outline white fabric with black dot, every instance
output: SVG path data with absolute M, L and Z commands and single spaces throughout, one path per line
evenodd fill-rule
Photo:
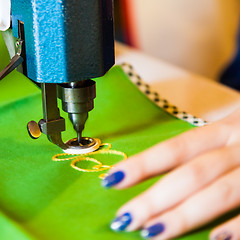
M 165 111 L 177 118 L 187 122 L 193 125 L 198 127 L 203 126 L 208 124 L 207 122 L 183 111 L 181 111 L 175 106 L 171 104 L 165 99 L 161 98 L 158 93 L 153 91 L 149 85 L 145 83 L 131 65 L 127 63 L 125 63 L 121 64 L 121 66 L 124 71 L 128 76 L 131 81 L 137 86 L 139 90 L 143 93 L 153 102 L 159 107 L 163 109 Z

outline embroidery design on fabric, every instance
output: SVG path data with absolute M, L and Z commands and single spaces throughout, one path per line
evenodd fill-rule
M 106 154 L 111 154 L 115 155 L 122 156 L 123 159 L 120 160 L 125 160 L 127 159 L 127 155 L 123 152 L 115 150 L 111 150 L 112 146 L 110 143 L 102 143 L 99 149 L 93 152 L 82 154 L 73 154 L 63 153 L 54 155 L 52 158 L 53 161 L 59 162 L 72 160 L 70 166 L 76 170 L 82 172 L 92 173 L 95 172 L 101 172 L 107 170 L 109 170 L 114 167 L 111 165 L 103 165 L 103 163 L 95 158 L 91 157 L 92 155 L 101 154 L 99 155 Z M 93 167 L 89 169 L 81 168 L 77 166 L 77 162 L 78 163 L 82 161 L 87 161 L 92 162 L 97 164 L 93 166 Z M 105 173 L 100 175 L 99 174 L 99 178 L 103 179 L 108 175 Z

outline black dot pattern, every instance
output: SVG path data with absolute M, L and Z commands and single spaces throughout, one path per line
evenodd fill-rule
M 208 122 L 194 116 L 184 111 L 180 111 L 177 107 L 171 104 L 165 99 L 161 98 L 157 92 L 152 91 L 150 86 L 144 82 L 134 69 L 133 66 L 127 63 L 122 63 L 124 64 L 121 64 L 123 71 L 127 74 L 129 78 L 138 88 L 142 93 L 159 107 L 163 109 L 170 114 L 177 118 L 187 122 L 195 126 L 203 126 L 208 124 Z

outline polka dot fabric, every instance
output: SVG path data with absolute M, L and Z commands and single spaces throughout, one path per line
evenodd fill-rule
M 175 106 L 171 104 L 165 99 L 161 98 L 158 93 L 153 91 L 149 85 L 145 83 L 142 79 L 130 64 L 126 63 L 122 63 L 121 66 L 123 70 L 128 76 L 131 81 L 138 87 L 140 91 L 146 95 L 146 97 L 147 97 L 159 107 L 163 109 L 170 114 L 177 118 L 187 122 L 191 124 L 192 125 L 200 127 L 208 124 L 207 122 L 190 114 L 183 111 L 181 111 Z

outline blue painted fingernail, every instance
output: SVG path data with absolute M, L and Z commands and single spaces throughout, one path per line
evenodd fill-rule
M 144 238 L 151 238 L 156 236 L 162 233 L 163 231 L 164 233 L 165 228 L 164 224 L 160 223 L 159 223 L 157 224 L 156 224 L 148 228 L 142 230 L 141 232 L 141 236 Z
M 108 188 L 112 187 L 113 186 L 114 186 L 119 183 L 123 180 L 125 176 L 124 172 L 120 171 L 119 171 L 117 172 L 116 172 L 108 176 L 104 179 L 102 181 L 102 186 Z
M 124 231 L 127 227 L 132 221 L 132 217 L 130 213 L 126 213 L 122 215 L 123 216 L 118 217 L 112 221 L 111 226 L 110 226 L 113 231 Z
M 231 240 L 232 239 L 232 235 L 231 234 L 227 232 L 222 232 L 224 233 L 221 233 L 214 238 L 214 240 Z

